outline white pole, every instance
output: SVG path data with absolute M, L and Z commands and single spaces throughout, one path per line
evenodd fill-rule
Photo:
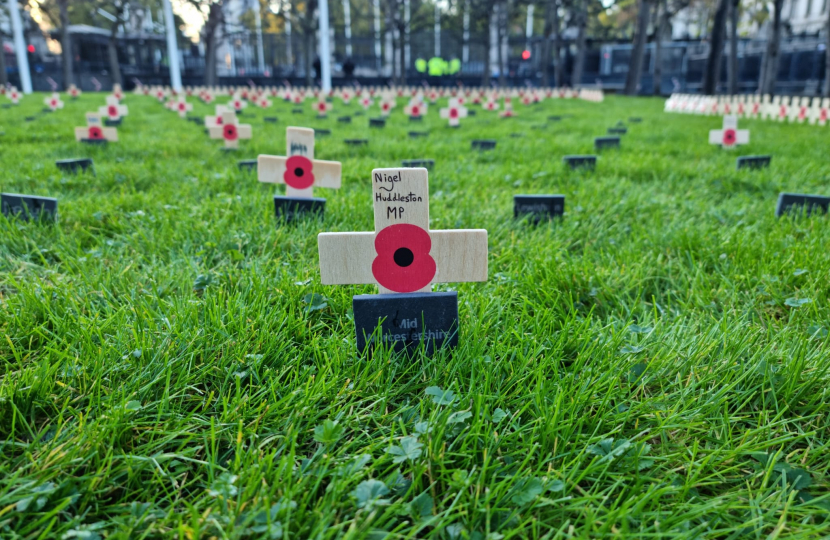
M 293 58 L 292 43 L 292 27 L 291 20 L 288 16 L 285 20 L 286 52 L 286 60 L 288 64 L 293 68 L 294 62 Z
M 323 92 L 327 92 L 331 90 L 331 66 L 330 61 L 331 59 L 329 25 L 328 0 L 320 0 L 319 3 L 319 53 L 321 65 L 321 84 Z
M 254 0 L 255 9 L 257 40 L 258 56 L 258 68 L 260 75 L 263 75 L 265 71 L 264 50 L 262 32 L 261 12 L 261 8 L 259 0 Z
M 350 5 L 350 0 L 344 0 L 342 1 L 344 13 L 345 36 L 346 42 L 346 56 L 351 58 L 352 54 L 352 43 L 351 39 L 352 35 L 351 28 Z
M 404 42 L 405 46 L 404 51 L 404 63 L 406 65 L 401 67 L 401 73 L 404 73 L 404 69 L 411 65 L 410 56 L 411 51 L 410 46 L 410 21 L 411 19 L 410 0 L 404 0 L 404 21 L 405 25 L 404 34 Z
M 168 57 L 171 81 L 172 88 L 177 91 L 181 91 L 182 87 L 181 74 L 179 62 L 179 55 L 177 47 L 172 8 L 169 0 L 163 0 L 163 7 L 166 26 L 167 41 Z M 10 0 L 10 2 L 17 0 Z
M 533 25 L 534 7 L 533 3 L 527 6 L 526 35 L 526 49 L 530 51 L 531 45 L 531 40 L 533 33 Z
M 462 60 L 465 63 L 469 62 L 469 44 L 470 34 L 469 30 L 470 24 L 470 1 L 466 0 L 464 4 L 463 21 L 463 37 Z
M 379 73 L 382 67 L 382 61 L 381 57 L 382 53 L 381 46 L 381 25 L 380 2 L 379 0 L 373 0 L 374 14 L 375 51 L 376 61 L 376 65 Z
M 435 43 L 434 47 L 435 51 L 434 54 L 435 57 L 441 57 L 441 34 L 440 9 L 437 1 L 435 5 L 434 26 Z
M 9 9 L 11 18 L 16 56 L 19 69 L 23 94 L 32 94 L 32 86 L 31 77 L 24 37 L 22 23 L 19 12 L 17 0 L 8 0 Z M 5 54 L 1 49 L 0 54 Z M 0 50 L 3 46 L 0 42 Z

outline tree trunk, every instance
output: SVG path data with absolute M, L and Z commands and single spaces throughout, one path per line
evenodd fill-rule
M 641 76 L 650 11 L 650 4 L 649 0 L 639 0 L 639 5 L 637 26 L 634 38 L 631 56 L 624 91 L 628 95 L 636 95 L 638 90 Z
M 576 88 L 581 85 L 586 49 L 586 33 L 587 15 L 586 11 L 587 7 L 583 1 L 578 4 L 577 21 L 576 54 L 573 67 L 571 79 L 571 87 Z
M 3 40 L 3 35 L 0 31 L 0 86 L 5 87 L 8 83 L 8 79 L 6 70 L 5 53 L 2 46 Z
M 551 59 L 551 44 L 550 39 L 553 26 L 553 20 L 552 22 L 553 13 L 558 7 L 555 0 L 547 0 L 545 4 L 543 36 L 541 65 L 542 67 L 542 86 L 546 87 L 550 86 L 549 82 L 549 71 Z
M 304 36 L 305 40 L 304 49 L 305 79 L 307 88 L 313 86 L 314 80 L 313 52 L 315 49 L 315 35 L 313 31 L 306 28 L 304 28 Z
M 826 38 L 825 55 L 825 73 L 824 96 L 830 98 L 830 10 L 828 10 L 826 21 L 825 34 Z
M 498 6 L 497 31 L 497 47 L 499 67 L 499 86 L 503 88 L 506 86 L 506 61 L 504 51 L 503 42 L 506 36 L 507 30 L 506 14 L 507 10 L 507 2 L 506 0 L 496 5 Z
M 120 67 L 118 59 L 116 44 L 116 37 L 113 32 L 108 43 L 108 53 L 111 78 L 113 84 L 123 85 Z
M 73 72 L 73 58 L 71 38 L 69 32 L 69 25 L 68 4 L 69 0 L 59 0 L 59 8 L 61 28 L 61 53 L 64 89 L 68 89 L 70 85 L 74 83 Z
M 562 64 L 561 52 L 562 48 L 560 21 L 558 10 L 558 3 L 553 11 L 553 49 L 554 71 L 554 83 L 555 87 L 561 87 L 563 84 L 563 76 L 564 72 Z
M 704 70 L 702 88 L 703 95 L 712 95 L 716 93 L 718 83 L 720 76 L 720 60 L 723 52 L 725 31 L 728 6 L 732 0 L 718 0 L 717 7 L 713 18 L 712 31 L 710 38 L 710 48 Z
M 764 83 L 762 89 L 762 94 L 774 94 L 775 82 L 777 78 L 782 21 L 782 16 L 783 0 L 774 0 L 774 12 L 772 34 L 767 47 L 765 77 Z
M 654 54 L 653 87 L 653 95 L 658 96 L 662 95 L 662 43 L 665 36 L 669 21 L 666 0 L 659 0 L 656 8 L 658 12 Z
M 491 73 L 492 69 L 491 60 L 491 36 L 489 20 L 490 20 L 488 17 L 488 23 L 486 27 L 485 38 L 486 45 L 485 50 L 484 70 L 482 76 L 481 86 L 488 89 L 490 86 Z
M 738 34 L 737 30 L 738 26 L 739 10 L 740 0 L 729 0 L 729 41 L 730 47 L 728 69 L 728 93 L 735 96 L 738 92 L 739 83 L 738 46 Z
M 405 28 L 405 24 L 402 24 L 399 30 L 400 37 L 399 52 L 400 70 L 400 74 L 399 85 L 406 85 L 407 76 L 406 55 L 406 45 Z
M 216 86 L 216 56 L 217 52 L 216 35 L 216 27 L 207 26 L 212 22 L 209 18 L 205 28 L 205 57 L 204 80 L 204 85 L 209 86 Z

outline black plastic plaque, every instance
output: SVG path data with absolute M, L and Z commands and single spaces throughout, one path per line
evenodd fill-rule
M 536 222 L 553 217 L 560 217 L 564 215 L 565 199 L 565 195 L 514 195 L 514 217 L 518 218 L 526 216 L 530 216 L 531 220 Z
M 81 142 L 86 144 L 95 145 L 99 145 L 104 146 L 109 142 L 105 139 L 81 139 Z
M 289 222 L 306 214 L 317 214 L 321 215 L 324 213 L 326 198 L 301 198 L 281 196 L 274 196 L 275 214 L 278 219 L 284 219 Z
M 759 155 L 757 156 L 742 156 L 737 158 L 736 166 L 738 170 L 745 168 L 754 169 L 769 168 L 771 160 L 771 155 Z
M 23 119 L 27 122 L 31 122 L 37 119 L 36 118 L 35 116 L 28 116 Z
M 569 156 L 564 156 L 563 160 L 571 169 L 586 168 L 594 169 L 595 168 L 597 157 L 593 155 L 571 155 Z
M 523 136 L 523 134 L 519 133 L 511 133 L 510 136 L 512 138 L 522 138 Z
M 187 116 L 185 121 L 188 121 L 198 125 L 202 125 L 203 123 L 203 119 L 199 117 Z
M 551 121 L 560 121 L 562 120 L 562 116 L 554 115 L 552 116 L 548 116 L 548 120 Z
M 327 129 L 315 129 L 315 136 L 327 136 L 331 134 L 331 130 Z
M 634 123 L 640 123 L 642 122 L 642 118 L 640 117 L 630 117 L 629 120 L 629 122 Z
M 401 166 L 411 168 L 421 167 L 429 169 L 434 166 L 434 160 L 430 159 L 418 159 L 414 160 L 403 160 Z
M 385 127 L 386 123 L 386 120 L 382 118 L 372 118 L 370 119 L 369 120 L 369 127 Z
M 608 128 L 607 133 L 610 135 L 622 135 L 627 133 L 627 128 L 623 127 L 610 127 L 612 128 Z
M 122 120 L 124 119 L 120 118 L 116 120 L 108 118 L 104 120 L 104 124 L 109 127 L 116 127 L 122 125 Z
M 616 136 L 610 137 L 599 137 L 595 138 L 595 149 L 600 150 L 610 148 L 620 148 L 620 137 Z
M 421 116 L 410 116 L 409 119 L 410 122 L 421 122 L 423 119 L 423 117 Z
M 57 208 L 58 202 L 56 198 L 43 197 L 37 196 L 6 193 L 0 193 L 0 207 L 4 215 L 9 216 L 16 216 L 21 220 L 41 219 L 48 221 L 53 221 L 57 219 Z
M 369 141 L 367 140 L 369 139 L 344 139 L 344 141 L 347 145 L 354 146 L 360 146 L 367 145 Z
M 10 109 L 12 106 L 12 104 L 2 104 L 1 106 L 0 104 L 0 108 L 5 109 Z
M 476 116 L 476 111 L 471 109 L 472 110 L 468 110 L 467 115 L 470 116 Z
M 278 118 L 276 117 L 264 117 L 263 120 L 267 123 L 276 123 L 278 122 Z
M 301 114 L 303 113 L 303 109 L 301 108 L 294 108 L 293 110 L 292 108 L 292 113 L 295 114 Z
M 76 173 L 79 171 L 85 171 L 93 167 L 93 160 L 90 158 L 76 158 L 72 159 L 56 160 L 56 166 L 62 171 L 72 173 Z
M 351 119 L 352 120 L 351 116 L 344 116 L 338 118 L 337 121 L 341 123 L 351 123 Z
M 496 147 L 497 141 L 495 140 L 473 140 L 471 144 L 472 149 L 485 150 L 491 150 Z
M 242 160 L 238 161 L 238 166 L 239 170 L 246 171 L 257 171 L 257 160 L 253 160 Z
M 377 340 L 397 352 L 414 351 L 423 344 L 426 354 L 432 354 L 436 349 L 456 347 L 458 342 L 458 308 L 456 292 L 441 292 L 439 293 L 420 293 L 361 295 L 353 296 L 353 310 L 356 334 L 357 349 L 361 353 Z
M 428 137 L 428 132 L 410 131 L 409 130 L 408 135 L 411 138 Z
M 785 193 L 780 193 L 775 214 L 778 218 L 789 213 L 810 215 L 815 211 L 819 211 L 825 215 L 830 207 L 830 197 L 803 194 Z

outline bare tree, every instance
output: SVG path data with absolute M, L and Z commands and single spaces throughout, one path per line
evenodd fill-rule
M 774 0 L 774 11 L 771 35 L 768 41 L 764 64 L 759 90 L 763 94 L 773 94 L 778 70 L 780 47 L 780 43 L 782 28 L 782 20 L 783 0 Z
M 732 0 L 718 0 L 717 6 L 714 14 L 710 39 L 710 46 L 704 70 L 703 78 L 702 91 L 703 95 L 711 95 L 716 92 L 720 73 L 721 58 L 723 54 L 728 6 Z
M 110 33 L 108 43 L 108 55 L 111 77 L 113 84 L 123 84 L 119 61 L 117 51 L 117 42 L 118 32 L 124 24 L 129 11 L 129 7 L 134 4 L 129 0 L 97 0 L 93 5 L 95 8 L 108 14 L 108 17 Z
M 395 83 L 405 85 L 407 68 L 405 60 L 405 39 L 407 22 L 405 17 L 403 0 L 385 0 L 382 4 L 387 26 L 393 28 L 393 56 L 397 57 L 401 68 Z M 393 69 L 393 80 L 395 74 Z
M 63 78 L 63 85 L 66 90 L 74 81 L 72 46 L 69 30 L 69 0 L 30 0 L 30 3 L 38 8 L 40 12 L 44 14 L 49 23 L 60 32 L 61 55 Z
M 5 34 L 0 27 L 0 86 L 6 86 L 8 83 L 8 79 L 6 69 L 5 57 L 5 53 L 3 45 Z M 5 5 L 0 4 L 0 14 L 4 14 L 6 10 Z
M 545 3 L 544 22 L 542 56 L 541 62 L 542 66 L 542 82 L 543 86 L 550 86 L 550 76 L 549 69 L 551 61 L 551 49 L 553 49 L 554 71 L 554 86 L 559 86 L 561 79 L 561 72 L 560 59 L 561 61 L 560 32 L 559 11 L 560 5 L 559 0 L 547 0 Z M 551 37 L 553 37 L 553 43 L 551 43 Z
M 215 86 L 217 83 L 217 73 L 216 69 L 218 41 L 219 33 L 225 23 L 224 8 L 224 0 L 188 0 L 189 3 L 195 7 L 204 18 L 204 22 L 201 33 L 201 38 L 205 47 L 205 59 L 204 82 L 205 86 Z
M 573 16 L 572 25 L 577 27 L 576 48 L 576 55 L 574 60 L 571 78 L 571 86 L 578 87 L 581 83 L 586 52 L 586 28 L 588 20 L 588 10 L 587 0 L 576 0 L 573 9 Z M 558 78 L 562 80 L 561 73 Z
M 830 97 L 830 10 L 828 10 L 825 29 L 826 44 L 825 49 L 825 71 L 824 94 L 825 97 Z
M 509 0 L 501 0 L 496 3 L 497 10 L 496 14 L 497 42 L 497 54 L 499 66 L 499 86 L 502 87 L 506 86 L 506 81 L 507 61 L 505 57 L 505 53 L 503 43 L 507 36 L 507 27 L 509 4 Z
M 650 0 L 639 0 L 638 8 L 637 25 L 635 32 L 628 72 L 624 89 L 624 93 L 630 95 L 636 95 L 642 73 L 642 68 L 649 21 L 651 4 Z

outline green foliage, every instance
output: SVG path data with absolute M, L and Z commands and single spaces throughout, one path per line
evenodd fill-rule
M 418 130 L 430 130 L 428 139 L 408 139 L 410 125 L 397 108 L 383 130 L 368 129 L 359 104 L 336 104 L 330 120 L 291 114 L 292 105 L 278 102 L 267 112 L 248 107 L 240 120 L 253 126 L 254 138 L 230 153 L 150 98 L 127 96 L 130 114 L 119 129 L 120 142 L 102 147 L 79 146 L 71 131 L 104 102 L 101 95 L 86 93 L 57 114 L 40 114 L 43 95 L 26 97 L 18 108 L 0 110 L 1 190 L 59 197 L 60 221 L 53 225 L 0 219 L 0 538 L 492 538 L 828 538 L 828 370 L 830 217 L 775 219 L 774 205 L 779 191 L 829 194 L 826 128 L 741 120 L 752 132 L 752 145 L 729 152 L 705 144 L 708 130 L 721 126 L 718 118 L 663 114 L 661 101 L 609 98 L 602 104 L 557 99 L 534 107 L 516 106 L 518 117 L 503 121 L 480 110 L 451 130 L 433 108 Z M 376 292 L 373 286 L 324 286 L 320 284 L 316 235 L 321 231 L 372 231 L 371 170 L 418 158 L 436 159 L 430 174 L 430 220 L 433 229 L 487 228 L 490 253 L 488 282 L 438 285 L 459 292 L 460 346 L 450 354 L 358 356 L 354 341 L 352 296 Z M 271 200 L 276 188 L 237 168 L 237 160 L 284 152 L 288 124 L 332 129 L 315 147 L 316 158 L 343 161 L 343 188 L 314 191 L 327 200 L 325 217 L 277 225 Z M 512 219 L 512 195 L 519 193 L 564 193 L 566 218 L 532 227 Z M 644 118 L 624 135 L 621 150 L 602 153 L 594 173 L 567 171 L 560 156 L 592 153 L 592 138 L 630 115 Z M 96 174 L 64 175 L 53 166 L 56 158 L 94 157 Z M 770 170 L 736 172 L 737 155 L 772 153 Z M 469 152 L 470 139 L 497 138 L 499 146 L 491 152 Z M 366 137 L 368 148 L 347 147 L 341 139 Z M 214 109 L 196 102 L 194 115 L 204 116 Z M 354 122 L 340 125 L 335 117 L 348 114 Z

